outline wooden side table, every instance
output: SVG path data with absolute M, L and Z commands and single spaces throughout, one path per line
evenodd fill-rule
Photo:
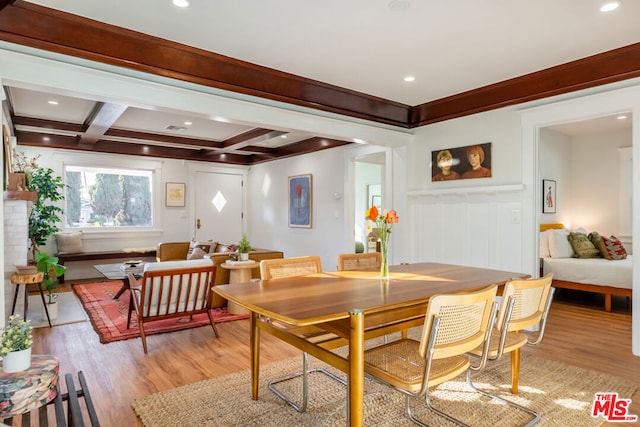
M 4 397 L 0 405 L 0 419 L 9 418 L 32 411 L 46 405 L 57 397 L 57 387 L 59 376 L 59 360 L 53 355 L 32 355 L 30 368 L 24 371 L 13 373 L 5 373 L 0 370 L 0 395 Z
M 23 274 L 13 273 L 10 280 L 12 284 L 16 285 L 12 306 L 11 315 L 14 315 L 18 295 L 20 287 L 20 285 L 24 285 L 24 312 L 23 317 L 25 321 L 27 319 L 28 303 L 28 284 L 36 284 L 38 287 L 49 326 L 51 327 L 51 321 L 49 316 L 48 309 L 45 299 L 41 283 L 44 281 L 44 276 L 42 272 L 37 273 L 29 274 Z
M 254 261 L 243 261 L 231 263 L 225 262 L 219 265 L 226 269 L 230 270 L 229 284 L 250 282 L 251 278 L 251 270 L 256 267 L 258 263 Z M 250 312 L 246 309 L 228 300 L 228 313 L 233 314 L 249 314 Z

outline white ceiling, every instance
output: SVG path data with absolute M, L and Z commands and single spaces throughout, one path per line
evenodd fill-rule
M 640 38 L 640 0 L 624 0 L 620 8 L 607 14 L 600 13 L 599 8 L 606 0 L 538 0 L 532 1 L 480 0 L 331 0 L 313 1 L 291 0 L 191 0 L 191 7 L 183 9 L 173 6 L 170 0 L 107 1 L 99 0 L 65 1 L 53 0 L 31 2 L 257 64 L 413 106 L 638 42 Z M 411 74 L 417 79 L 412 83 L 405 83 L 402 78 Z

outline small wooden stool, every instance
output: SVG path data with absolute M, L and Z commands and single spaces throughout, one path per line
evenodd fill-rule
M 46 316 L 50 327 L 52 327 L 42 287 L 41 285 L 44 279 L 44 276 L 42 272 L 31 274 L 23 274 L 13 273 L 11 277 L 11 283 L 16 285 L 12 306 L 11 315 L 14 315 L 18 295 L 20 287 L 20 285 L 24 285 L 24 319 L 26 322 L 28 306 L 28 292 L 27 285 L 32 284 L 37 284 L 41 297 Z

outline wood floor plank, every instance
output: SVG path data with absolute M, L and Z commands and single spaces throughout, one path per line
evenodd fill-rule
M 220 339 L 216 339 L 210 326 L 148 337 L 149 355 L 144 355 L 139 338 L 102 345 L 89 322 L 35 329 L 34 354 L 55 354 L 61 361 L 60 375 L 84 371 L 99 418 L 104 426 L 142 426 L 131 407 L 132 400 L 156 392 L 250 368 L 248 319 L 219 324 Z M 571 304 L 559 298 L 552 305 L 544 341 L 540 346 L 524 348 L 525 352 L 621 377 L 640 384 L 640 358 L 631 355 L 631 316 L 624 300 L 616 308 L 616 313 L 605 313 L 597 303 L 592 306 Z M 262 334 L 261 361 L 267 363 L 299 355 L 298 350 L 266 334 Z M 633 399 L 631 412 L 640 415 L 640 392 Z M 526 385 L 523 378 L 520 386 Z

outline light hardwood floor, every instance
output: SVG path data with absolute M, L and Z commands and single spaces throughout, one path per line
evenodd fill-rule
M 132 400 L 156 392 L 249 368 L 248 320 L 218 324 L 220 339 L 215 338 L 210 326 L 196 329 L 148 337 L 149 355 L 144 355 L 140 340 L 136 339 L 101 345 L 89 322 L 37 329 L 35 333 L 34 354 L 55 354 L 61 361 L 60 375 L 82 370 L 86 375 L 97 412 L 103 426 L 142 426 L 131 407 Z M 597 299 L 581 305 L 565 302 L 567 298 L 560 294 L 553 303 L 544 340 L 540 346 L 523 350 L 542 357 L 556 360 L 622 377 L 640 385 L 640 358 L 631 355 L 631 317 L 626 299 L 614 301 L 615 313 L 605 313 Z M 261 362 L 266 363 L 299 355 L 299 351 L 266 334 L 262 334 Z M 636 392 L 630 412 L 640 415 L 640 392 Z

